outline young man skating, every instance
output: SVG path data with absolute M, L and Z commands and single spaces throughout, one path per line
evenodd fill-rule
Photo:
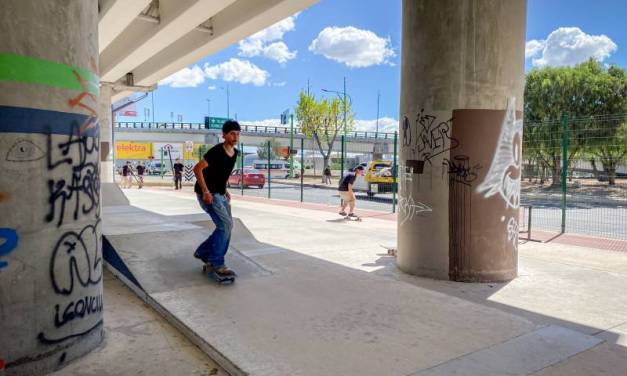
M 357 176 L 362 176 L 364 170 L 363 166 L 357 166 L 353 172 L 349 172 L 348 174 L 344 176 L 340 183 L 338 190 L 340 195 L 341 201 L 341 209 L 339 213 L 340 215 L 344 216 L 348 215 L 345 210 L 348 205 L 349 208 L 348 217 L 357 217 L 354 213 L 355 204 L 356 200 L 352 187 L 355 181 Z
M 197 180 L 194 189 L 199 203 L 203 210 L 209 214 L 216 227 L 214 231 L 195 251 L 194 256 L 201 260 L 219 276 L 233 276 L 235 273 L 226 267 L 224 259 L 230 242 L 231 232 L 233 224 L 230 205 L 230 195 L 226 188 L 226 184 L 237 160 L 238 151 L 235 147 L 239 141 L 240 125 L 235 121 L 228 121 L 223 124 L 222 130 L 224 142 L 214 146 L 204 155 L 202 160 L 194 166 L 193 170 Z
M 138 189 L 140 189 L 143 187 L 144 179 L 144 174 L 146 169 L 142 161 L 139 161 L 138 165 L 136 167 L 138 183 Z

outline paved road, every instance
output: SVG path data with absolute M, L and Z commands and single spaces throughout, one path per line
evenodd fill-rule
M 567 205 L 566 226 L 568 232 L 610 238 L 627 239 L 627 204 L 620 206 L 606 202 L 599 204 L 588 199 L 575 202 L 571 202 Z M 532 214 L 532 228 L 559 232 L 561 227 L 561 202 L 558 198 L 522 197 L 523 205 L 533 205 Z M 335 190 L 310 187 L 303 187 L 303 198 L 305 202 L 320 203 L 339 207 L 340 198 Z M 357 193 L 358 208 L 388 212 L 392 212 L 392 194 L 378 194 L 372 198 L 363 193 Z M 300 200 L 300 186 L 273 182 L 270 189 L 272 198 L 290 200 Z M 263 197 L 268 197 L 268 186 L 263 189 L 249 188 L 244 190 L 244 195 Z M 231 188 L 231 192 L 238 193 L 239 189 Z M 524 226 L 527 223 L 525 214 Z

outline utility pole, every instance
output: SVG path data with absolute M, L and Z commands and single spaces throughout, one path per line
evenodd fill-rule
M 154 102 L 154 91 L 152 91 L 151 94 L 152 111 L 152 123 L 156 122 L 155 121 L 155 117 Z
M 211 100 L 210 99 L 206 99 L 208 107 L 206 108 L 208 108 L 207 117 L 210 117 L 210 104 Z
M 344 164 L 348 165 L 346 158 L 347 153 L 346 149 L 346 145 L 343 145 L 346 143 L 347 131 L 347 112 L 346 91 L 346 79 L 344 76 L 343 83 L 343 96 L 344 114 L 343 118 L 344 124 L 344 136 L 342 140 L 343 143 L 342 148 L 343 152 L 342 159 L 344 160 Z M 343 170 L 341 174 L 343 178 Z
M 294 140 L 293 117 L 293 114 L 290 114 L 290 146 L 289 150 L 290 168 L 290 178 L 294 178 L 294 162 L 293 155 L 292 151 L 294 146 L 293 142 Z
M 377 107 L 376 124 L 376 133 L 375 137 L 379 136 L 378 135 L 379 129 L 379 110 L 380 96 L 380 92 L 378 89 L 377 94 Z
M 230 92 L 229 85 L 228 83 L 226 88 L 227 98 L 227 119 L 230 119 Z

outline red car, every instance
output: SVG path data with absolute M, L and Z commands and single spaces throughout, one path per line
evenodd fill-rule
M 265 178 L 264 174 L 255 169 L 249 168 L 244 168 L 244 176 L 243 183 L 244 187 L 252 186 L 256 186 L 260 189 L 264 187 L 265 183 Z M 235 169 L 230 176 L 227 182 L 227 187 L 240 187 L 241 177 L 240 173 L 240 169 Z

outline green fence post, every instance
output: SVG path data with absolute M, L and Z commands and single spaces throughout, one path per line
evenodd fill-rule
M 164 157 L 163 148 L 160 148 L 160 174 L 162 179 L 163 179 L 164 173 L 163 169 L 164 161 Z
M 569 136 L 568 133 L 568 116 L 565 112 L 562 116 L 562 130 L 563 134 L 562 143 L 562 165 L 561 180 L 562 194 L 562 211 L 561 232 L 565 234 L 566 222 L 566 201 L 567 181 L 568 159 Z
M 293 143 L 294 130 L 293 127 L 293 114 L 290 114 L 290 146 L 289 150 L 290 170 L 289 177 L 294 179 L 294 171 L 293 167 L 294 161 L 292 151 L 294 146 Z
M 304 183 L 304 138 L 301 138 L 301 174 L 300 179 L 301 177 L 300 192 L 300 201 L 303 202 L 303 197 L 304 189 L 303 191 Z
M 240 184 L 241 194 L 243 197 L 244 193 L 244 154 L 243 149 L 244 151 L 243 143 L 240 143 Z
M 267 154 L 268 158 L 267 164 L 268 180 L 268 199 L 272 198 L 271 197 L 271 168 L 270 170 L 271 164 L 271 142 L 272 141 L 268 140 Z
M 343 179 L 344 173 L 344 166 L 345 142 L 345 136 L 343 135 L 341 135 L 341 162 L 340 166 L 341 170 L 341 174 L 340 179 Z
M 392 195 L 393 193 L 392 202 L 393 206 L 392 209 L 392 213 L 396 213 L 396 204 L 397 182 L 398 171 L 397 164 L 397 147 L 398 133 L 396 130 L 394 133 L 394 148 L 393 161 L 392 174 L 393 178 L 392 187 Z

